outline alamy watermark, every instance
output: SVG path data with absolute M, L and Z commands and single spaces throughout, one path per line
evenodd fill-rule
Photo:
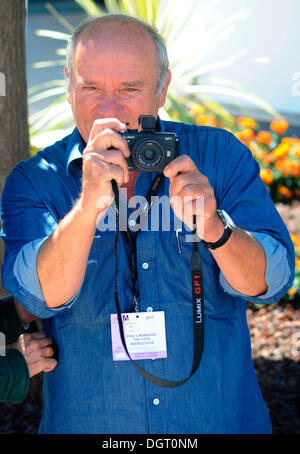
M 123 198 L 120 197 L 119 209 L 119 213 L 116 212 L 116 205 L 113 197 L 100 197 L 97 202 L 97 207 L 101 212 L 97 220 L 97 228 L 99 232 L 112 231 L 116 231 L 117 226 L 116 219 L 118 213 L 119 225 L 119 231 L 131 230 L 133 233 L 139 230 L 144 231 L 173 231 L 175 232 L 182 231 L 186 232 L 185 241 L 190 242 L 195 241 L 196 237 L 195 232 L 196 226 L 198 239 L 203 237 L 204 233 L 204 197 L 199 197 L 195 199 L 191 196 L 184 196 L 183 199 L 178 196 L 170 197 L 166 195 L 158 196 L 151 196 L 150 205 L 144 196 L 134 196 L 129 199 L 128 203 L 125 201 L 127 193 L 125 188 L 122 192 Z M 197 214 L 197 226 L 193 225 L 193 212 Z M 130 206 L 135 208 L 130 212 Z M 151 208 L 151 216 L 148 215 Z M 178 213 L 178 216 L 174 213 Z
M 6 78 L 4 73 L 0 72 L 0 96 L 6 96 Z
M 300 72 L 297 72 L 292 74 L 292 79 L 293 83 L 292 84 L 292 88 L 291 90 L 292 96 L 296 96 L 294 97 L 300 96 Z

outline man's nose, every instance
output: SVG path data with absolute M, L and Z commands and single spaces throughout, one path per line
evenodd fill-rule
M 109 117 L 114 118 L 112 117 L 117 117 L 120 112 L 122 111 L 122 107 L 120 102 L 118 99 L 117 95 L 113 93 L 103 93 L 98 102 L 98 112 L 104 117 Z

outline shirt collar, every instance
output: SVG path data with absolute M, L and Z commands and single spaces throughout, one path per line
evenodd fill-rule
M 83 151 L 86 145 L 77 128 L 78 127 L 76 127 L 71 135 L 70 140 L 67 147 L 66 164 L 67 173 L 69 174 L 69 169 L 71 164 L 77 160 L 82 160 L 82 157 Z
M 165 130 L 163 122 L 158 115 L 157 120 L 157 125 L 156 130 L 159 132 L 165 132 Z

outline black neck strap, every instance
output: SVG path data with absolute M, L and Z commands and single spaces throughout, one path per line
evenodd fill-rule
M 193 243 L 193 249 L 191 257 L 191 277 L 192 291 L 193 313 L 193 336 L 194 350 L 192 367 L 189 375 L 184 379 L 177 381 L 170 381 L 159 378 L 147 372 L 143 369 L 131 358 L 126 345 L 120 306 L 118 295 L 118 265 L 117 252 L 119 233 L 119 192 L 116 181 L 112 179 L 112 184 L 115 197 L 116 211 L 116 233 L 114 246 L 115 258 L 115 271 L 114 288 L 115 302 L 117 313 L 120 335 L 124 349 L 132 364 L 141 375 L 153 384 L 161 387 L 172 388 L 179 387 L 188 381 L 194 374 L 199 366 L 203 351 L 204 341 L 204 310 L 203 287 L 203 283 L 202 262 L 197 239 Z M 136 237 L 141 228 L 144 220 L 148 215 L 151 209 L 153 201 L 152 196 L 158 195 L 163 178 L 162 173 L 156 177 L 149 190 L 146 196 L 148 205 L 146 210 L 142 210 L 140 222 L 139 224 L 140 228 L 136 233 L 132 245 L 136 249 Z M 194 215 L 194 224 L 196 227 L 196 218 Z M 131 236 L 127 234 L 128 240 Z

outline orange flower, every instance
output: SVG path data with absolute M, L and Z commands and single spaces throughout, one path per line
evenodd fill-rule
M 285 166 L 285 160 L 283 159 L 279 159 L 274 163 L 274 167 L 279 170 L 282 170 Z
M 237 118 L 236 121 L 237 124 L 244 127 L 244 128 L 257 129 L 258 126 L 254 119 L 247 117 L 241 116 Z
M 300 235 L 295 235 L 291 233 L 290 232 L 290 237 L 293 243 L 293 244 L 297 246 L 298 243 L 300 246 Z
M 284 197 L 288 199 L 292 198 L 293 194 L 291 190 L 285 186 L 283 185 L 279 185 L 277 189 L 278 193 Z
M 271 143 L 272 139 L 270 133 L 267 131 L 261 130 L 257 135 L 255 139 L 258 143 L 268 145 Z
M 235 135 L 237 138 L 239 140 L 244 143 L 244 138 L 242 134 L 242 131 L 239 131 L 235 133 Z
M 197 125 L 201 125 L 217 127 L 217 122 L 215 117 L 213 116 L 215 115 L 207 114 L 208 115 L 202 114 L 204 115 L 197 115 L 196 120 L 195 120 Z
M 296 244 L 297 240 L 297 236 L 291 233 L 290 232 L 290 237 L 292 242 L 294 243 L 292 244 Z
M 253 155 L 256 159 L 263 159 L 267 152 L 266 151 L 266 150 L 261 148 L 256 142 L 252 141 L 248 145 L 248 146 L 251 151 Z
M 289 296 L 293 296 L 294 295 L 298 292 L 297 291 L 295 288 L 291 287 L 288 291 L 287 293 Z
M 299 145 L 297 144 L 295 148 L 294 155 L 299 158 L 300 158 L 300 143 Z
M 274 158 L 276 159 L 281 158 L 285 156 L 289 153 L 290 149 L 289 145 L 285 143 L 281 143 L 274 149 L 272 153 Z
M 299 174 L 299 165 L 297 161 L 293 160 L 278 159 L 274 164 L 275 168 L 281 170 L 281 172 L 283 177 L 291 176 L 292 178 L 296 178 Z
M 253 148 L 250 148 L 253 153 L 253 154 L 257 160 L 258 159 L 261 160 L 265 158 L 266 157 L 266 153 L 268 153 L 264 150 L 260 150 L 262 149 L 251 147 Z
M 285 120 L 274 120 L 270 123 L 270 127 L 272 131 L 280 135 L 283 135 L 286 131 L 287 130 L 289 125 L 288 124 Z
M 200 105 L 198 105 L 193 107 L 190 109 L 190 113 L 193 117 L 194 116 L 200 115 L 205 113 L 205 109 L 204 106 Z
M 296 178 L 299 174 L 299 163 L 294 160 L 292 160 L 288 162 L 288 165 L 290 172 L 292 178 Z
M 260 176 L 263 182 L 267 185 L 269 185 L 273 183 L 274 179 L 272 170 L 267 168 L 268 169 L 261 169 L 260 174 Z
M 298 141 L 299 140 L 293 137 L 283 137 L 281 142 L 283 143 L 287 143 L 289 146 L 293 146 L 293 145 L 297 144 Z
M 279 159 L 275 162 L 274 166 L 276 169 L 281 170 L 281 174 L 284 178 L 288 176 L 289 174 L 290 169 L 289 169 L 287 161 L 284 159 Z
M 248 128 L 246 128 L 236 133 L 236 136 L 239 140 L 247 145 L 248 145 L 251 140 L 254 139 L 255 135 L 254 131 L 252 129 Z
M 265 155 L 263 159 L 264 164 L 267 165 L 268 165 L 274 162 L 274 158 L 272 154 L 273 153 L 269 153 Z

